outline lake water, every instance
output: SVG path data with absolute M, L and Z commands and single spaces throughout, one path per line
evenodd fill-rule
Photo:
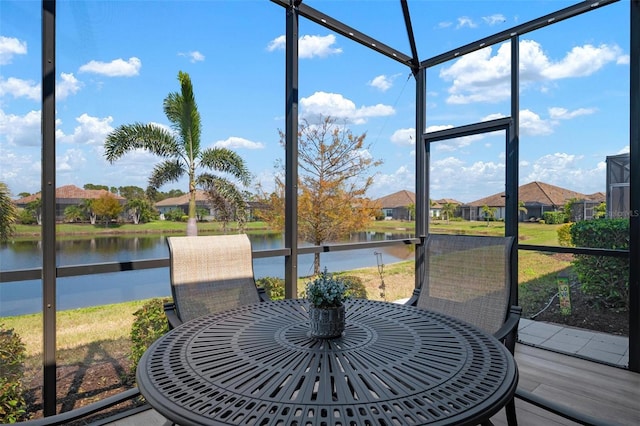
M 157 297 L 170 296 L 169 272 L 167 267 L 146 270 L 90 275 L 57 279 L 57 309 L 61 310 Z M 149 236 L 115 236 L 79 238 L 57 242 L 57 266 L 63 266 L 162 258 L 167 258 L 169 254 L 164 236 L 153 235 Z M 341 271 L 377 265 L 376 252 L 381 253 L 382 263 L 387 264 L 414 258 L 413 247 L 401 245 L 321 254 L 321 265 L 331 271 Z M 17 282 L 0 283 L 0 317 L 40 312 L 42 308 L 42 284 L 41 279 Z M 19 241 L 0 246 L 0 271 L 38 268 L 42 266 L 42 249 L 39 241 Z M 284 278 L 284 257 L 254 259 L 254 271 L 256 278 L 271 276 Z M 284 247 L 282 234 L 271 234 L 249 235 L 254 250 L 275 249 Z M 362 232 L 351 235 L 350 242 L 374 241 L 410 238 L 412 234 Z M 300 277 L 313 273 L 313 255 L 299 256 L 298 269 Z

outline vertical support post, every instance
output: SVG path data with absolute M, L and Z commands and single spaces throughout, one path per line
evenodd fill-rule
M 286 12 L 286 63 L 285 84 L 286 90 L 285 157 L 285 219 L 284 240 L 285 248 L 290 248 L 290 255 L 285 257 L 285 298 L 297 298 L 298 258 L 298 232 L 297 228 L 298 196 L 298 68 L 298 15 L 297 2 L 292 1 Z
M 630 224 L 629 249 L 629 370 L 640 373 L 640 214 L 640 120 L 636 119 L 640 116 L 640 0 L 631 0 L 630 5 L 630 142 L 630 212 L 629 216 Z
M 415 236 L 420 238 L 425 237 L 428 233 L 428 223 L 430 203 L 429 202 L 429 155 L 430 149 L 429 145 L 424 138 L 424 134 L 426 127 L 426 69 L 420 68 L 414 75 L 416 82 L 416 129 L 415 139 L 416 161 L 415 184 L 416 198 L 415 215 L 416 213 Z M 425 269 L 426 261 L 425 256 L 426 252 L 423 239 L 422 244 L 416 246 L 415 255 L 415 288 L 421 288 L 425 274 Z
M 505 235 L 515 237 L 514 244 L 515 248 L 511 252 L 511 279 L 514 284 L 511 293 L 511 298 L 510 302 L 513 306 L 518 304 L 518 285 L 517 281 L 518 273 L 518 242 L 519 192 L 519 75 L 519 37 L 515 35 L 511 37 L 511 125 L 507 132 L 506 153 L 506 179 L 505 193 L 506 197 L 505 202 Z
M 44 416 L 56 415 L 56 246 L 55 224 L 56 220 L 55 178 L 55 64 L 56 4 L 55 0 L 42 0 L 42 110 L 41 114 L 42 132 L 42 173 L 41 180 L 42 232 L 42 248 L 43 328 L 43 412 Z

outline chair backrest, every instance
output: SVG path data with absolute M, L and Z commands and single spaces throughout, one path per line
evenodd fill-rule
M 417 306 L 440 312 L 457 318 L 472 324 L 492 334 L 499 330 L 509 314 L 512 289 L 511 260 L 514 237 L 504 237 L 431 234 L 426 239 L 426 275 L 420 290 Z
M 178 317 L 184 322 L 205 315 L 260 301 L 253 274 L 251 243 L 245 234 L 238 235 L 167 237 L 170 255 L 170 277 L 172 294 Z

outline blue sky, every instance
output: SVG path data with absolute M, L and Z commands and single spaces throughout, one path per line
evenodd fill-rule
M 161 107 L 166 94 L 180 90 L 176 76 L 180 70 L 191 75 L 203 125 L 202 146 L 225 146 L 238 152 L 246 161 L 256 183 L 272 189 L 276 160 L 284 158 L 277 131 L 284 128 L 285 94 L 285 9 L 267 0 L 161 1 L 73 1 L 57 1 L 57 186 L 92 184 L 144 186 L 157 159 L 145 152 L 133 152 L 111 165 L 103 159 L 103 143 L 107 134 L 120 125 L 135 122 L 168 124 Z M 538 180 L 588 194 L 605 190 L 605 157 L 629 151 L 629 1 L 622 1 L 520 37 L 521 113 L 520 184 Z M 374 199 L 402 189 L 414 190 L 415 139 L 415 82 L 407 67 L 300 17 L 300 117 L 311 119 L 321 113 L 345 121 L 354 134 L 366 133 L 370 150 L 361 154 L 382 160 L 369 195 Z M 6 182 L 13 194 L 40 191 L 40 124 L 41 22 L 40 1 L 0 1 L 0 181 Z M 427 128 L 442 129 L 509 115 L 509 43 L 493 46 L 431 69 L 427 75 Z M 576 3 L 565 1 L 480 1 L 408 0 L 420 61 Z M 431 152 L 431 198 L 454 198 L 467 203 L 504 189 L 504 135 L 498 134 L 437 143 Z M 399 0 L 356 1 L 306 0 L 307 4 L 404 53 L 411 54 Z M 188 190 L 185 181 L 161 188 Z

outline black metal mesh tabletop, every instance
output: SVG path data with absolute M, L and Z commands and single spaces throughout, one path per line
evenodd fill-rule
M 342 337 L 329 340 L 319 340 L 308 337 L 307 305 L 302 299 L 265 302 L 193 320 L 173 330 L 153 344 L 140 360 L 137 372 L 138 385 L 142 394 L 155 409 L 178 424 L 288 425 L 354 425 L 474 424 L 495 414 L 513 395 L 517 382 L 517 370 L 513 358 L 500 342 L 482 331 L 449 317 L 410 306 L 356 299 L 347 303 L 346 329 Z

